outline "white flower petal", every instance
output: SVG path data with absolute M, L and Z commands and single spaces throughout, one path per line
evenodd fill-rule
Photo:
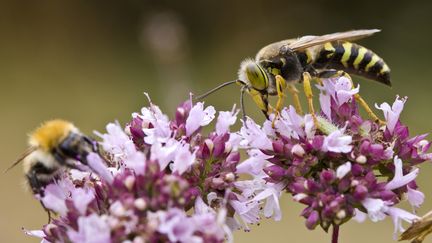
M 341 179 L 347 174 L 351 171 L 351 163 L 349 162 L 347 162 L 341 165 L 337 168 L 336 173 L 337 178 Z

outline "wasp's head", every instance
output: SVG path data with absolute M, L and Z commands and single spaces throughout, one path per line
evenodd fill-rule
M 241 66 L 239 70 L 239 79 L 246 82 L 252 88 L 259 91 L 262 91 L 267 89 L 269 85 L 269 79 L 272 79 L 271 74 L 270 74 L 263 69 L 260 65 L 253 60 L 251 59 L 245 59 L 241 64 Z

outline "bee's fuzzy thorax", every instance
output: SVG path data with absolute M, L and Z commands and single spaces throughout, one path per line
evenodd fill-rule
M 58 145 L 58 143 L 70 134 L 70 132 L 77 132 L 78 130 L 73 124 L 67 121 L 63 120 L 55 119 L 57 120 L 51 120 L 44 123 L 32 133 L 30 135 L 29 142 L 30 146 L 36 147 L 41 149 L 45 151 L 50 151 L 54 147 Z

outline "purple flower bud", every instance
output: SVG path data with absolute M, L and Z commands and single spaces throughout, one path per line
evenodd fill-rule
M 363 172 L 363 167 L 361 165 L 353 163 L 352 165 L 351 172 L 353 175 L 354 176 L 360 176 Z
M 358 201 L 363 201 L 366 197 L 368 193 L 368 191 L 367 187 L 366 187 L 362 185 L 357 185 L 354 190 L 353 197 Z
M 383 191 L 381 191 L 380 194 L 380 198 L 385 201 L 391 201 L 396 199 L 396 194 L 394 192 L 387 190 Z
M 272 143 L 273 151 L 278 154 L 283 154 L 284 152 L 284 144 L 281 140 L 277 140 Z
M 304 156 L 305 152 L 305 151 L 301 145 L 297 144 L 293 146 L 291 150 L 291 153 L 297 156 L 302 157 Z
M 316 227 L 319 223 L 319 213 L 317 211 L 313 211 L 308 217 L 305 223 L 306 227 L 310 230 L 312 230 L 316 228 Z
M 275 181 L 282 181 L 286 174 L 286 170 L 281 167 L 276 165 L 274 165 L 266 167 L 263 169 L 266 174 Z
M 321 183 L 325 184 L 329 184 L 333 183 L 333 182 L 336 178 L 335 174 L 333 170 L 326 170 L 322 171 L 320 175 L 320 179 Z

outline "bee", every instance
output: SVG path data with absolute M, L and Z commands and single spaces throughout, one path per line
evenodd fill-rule
M 293 84 L 303 83 L 304 88 L 310 112 L 316 121 L 312 100 L 311 78 L 327 78 L 342 75 L 354 74 L 391 86 L 390 75 L 390 69 L 383 59 L 370 50 L 357 44 L 350 42 L 373 35 L 381 30 L 373 29 L 369 30 L 357 30 L 330 34 L 319 36 L 307 36 L 275 42 L 264 47 L 259 51 L 254 59 L 246 59 L 241 63 L 237 80 L 226 82 L 195 99 L 201 99 L 225 86 L 235 83 L 242 87 L 240 101 L 244 120 L 245 116 L 243 101 L 244 92 L 249 93 L 254 101 L 268 119 L 272 111 L 279 112 L 282 108 L 286 87 L 293 97 L 296 109 L 301 113 L 300 103 L 297 90 Z M 379 120 L 360 96 L 357 96 L 361 104 L 375 120 Z M 268 101 L 268 96 L 278 96 L 276 107 L 272 108 Z
M 409 228 L 403 232 L 399 238 L 399 241 L 406 240 L 412 240 L 412 243 L 422 243 L 426 236 L 432 233 L 432 211 L 429 212 L 424 215 L 424 216 L 417 220 L 415 220 Z
M 80 169 L 80 164 L 76 162 L 78 161 L 85 165 L 87 164 L 87 155 L 91 152 L 97 152 L 97 147 L 95 142 L 83 134 L 70 122 L 62 120 L 52 120 L 44 123 L 29 135 L 29 148 L 4 172 L 6 172 L 21 162 L 23 162 L 24 172 L 29 186 L 34 194 L 38 194 L 43 196 L 43 188 L 56 179 L 60 175 L 64 168 L 71 168 Z

